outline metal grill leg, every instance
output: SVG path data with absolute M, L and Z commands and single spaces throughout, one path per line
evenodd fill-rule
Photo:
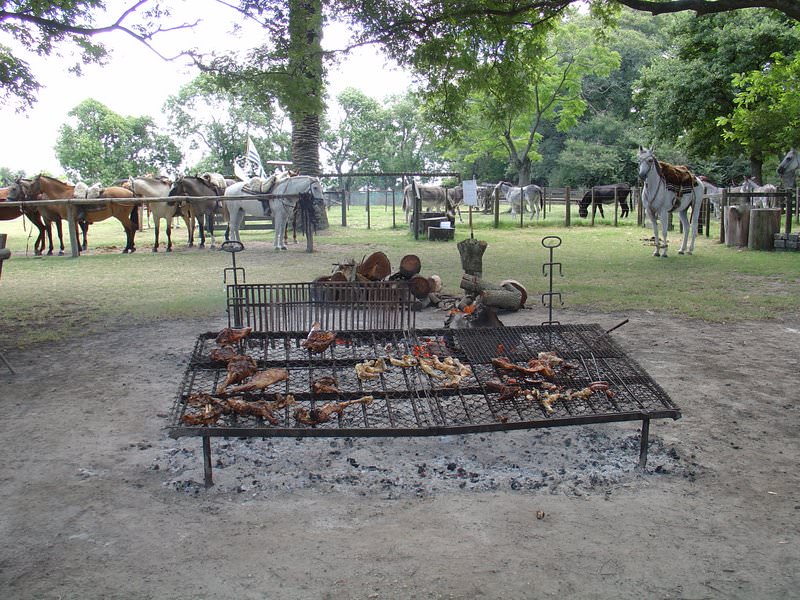
M 0 352 L 0 360 L 8 369 L 11 373 L 12 375 L 16 375 L 16 373 L 4 356 L 2 352 Z
M 210 436 L 203 436 L 202 439 L 204 466 L 204 481 L 206 489 L 213 486 L 211 457 Z
M 642 423 L 640 442 L 640 454 L 638 468 L 644 470 L 646 466 L 649 440 L 649 432 L 650 418 L 643 418 Z

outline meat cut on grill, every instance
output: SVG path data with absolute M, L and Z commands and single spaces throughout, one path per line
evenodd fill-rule
M 336 337 L 336 333 L 331 331 L 322 331 L 320 322 L 315 322 L 311 327 L 311 329 L 306 339 L 301 344 L 302 347 L 307 349 L 313 353 L 322 353 L 329 347 Z
M 227 363 L 240 354 L 233 346 L 226 345 L 220 347 L 214 348 L 209 355 L 210 360 L 214 361 Z
M 222 346 L 235 344 L 249 336 L 252 331 L 252 327 L 234 328 L 227 327 L 220 331 L 215 340 L 218 345 Z
M 317 425 L 329 421 L 334 414 L 342 414 L 347 407 L 358 404 L 368 405 L 372 403 L 374 399 L 373 396 L 364 396 L 360 398 L 348 401 L 327 403 L 318 408 L 307 409 L 303 407 L 297 409 L 294 413 L 294 417 L 297 422 L 308 425 Z
M 339 391 L 335 378 L 331 376 L 322 376 L 312 382 L 311 389 L 314 394 L 317 395 L 325 393 L 339 393 Z
M 227 366 L 227 375 L 216 391 L 218 395 L 226 392 L 226 388 L 231 385 L 243 381 L 248 377 L 257 372 L 257 366 L 255 361 L 252 357 L 245 355 L 237 355 L 228 361 Z
M 264 389 L 277 382 L 288 380 L 289 374 L 287 370 L 283 368 L 271 368 L 261 371 L 255 372 L 250 380 L 240 385 L 228 389 L 227 393 L 231 394 Z

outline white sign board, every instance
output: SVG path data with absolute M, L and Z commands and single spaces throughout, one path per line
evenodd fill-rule
M 463 197 L 463 204 L 467 206 L 477 206 L 477 183 L 475 179 L 462 181 Z

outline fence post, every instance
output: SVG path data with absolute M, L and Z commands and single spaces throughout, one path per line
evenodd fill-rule
M 546 186 L 542 188 L 542 220 L 546 219 L 548 210 L 547 209 L 547 188 Z
M 722 196 L 720 202 L 720 243 L 725 243 L 725 209 L 727 205 L 728 201 L 727 193 L 727 188 L 722 190 Z
M 367 186 L 366 201 L 367 226 L 367 230 L 371 228 L 371 224 L 370 201 L 370 189 L 369 185 Z
M 644 227 L 644 220 L 642 198 L 642 191 L 640 187 L 636 185 L 635 190 L 636 207 L 637 215 L 637 226 Z
M 396 190 L 393 186 L 392 191 L 392 228 L 395 229 L 396 227 L 396 205 L 395 194 Z
M 614 192 L 614 206 L 615 210 L 614 213 L 614 226 L 617 227 L 618 225 L 618 190 L 616 186 L 615 185 Z
M 520 228 L 524 228 L 524 211 L 525 207 L 524 188 L 520 185 Z
M 341 216 L 341 221 L 342 227 L 347 227 L 347 191 L 344 189 L 342 189 L 341 204 L 342 215 Z
M 791 191 L 786 191 L 786 209 L 785 230 L 785 234 L 788 236 L 791 232 L 792 217 L 793 207 L 793 200 Z
M 79 257 L 80 254 L 79 241 L 77 237 L 76 226 L 77 225 L 74 206 L 71 202 L 67 202 L 67 225 L 69 229 L 69 233 L 71 252 L 73 258 Z
M 419 239 L 419 223 L 421 207 L 421 198 L 418 197 L 418 192 L 416 187 L 416 183 L 414 179 L 412 179 L 411 186 L 412 197 L 414 204 L 413 217 L 412 221 L 414 229 L 414 239 L 417 240 Z
M 494 228 L 499 228 L 499 189 L 496 187 L 494 191 Z
M 565 227 L 570 227 L 571 216 L 570 213 L 571 209 L 570 202 L 570 187 L 565 187 Z

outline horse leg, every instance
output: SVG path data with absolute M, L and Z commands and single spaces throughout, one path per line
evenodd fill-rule
M 205 240 L 206 240 L 204 224 L 204 215 L 201 213 L 197 218 L 197 224 L 199 228 L 200 236 L 200 240 L 199 248 L 204 249 L 205 247 Z
M 687 247 L 689 234 L 689 221 L 687 213 L 688 211 L 688 205 L 687 208 L 683 210 L 679 211 L 679 217 L 680 221 L 683 231 L 683 237 L 681 245 L 678 251 L 679 256 L 685 253 Z
M 605 218 L 604 213 L 604 211 L 602 203 L 596 203 L 595 205 L 598 210 L 599 210 L 601 217 L 601 218 Z
M 160 218 L 155 218 L 154 227 L 154 245 L 152 251 L 154 253 L 158 252 L 159 243 L 160 225 Z M 167 226 L 169 232 L 169 227 L 170 219 L 167 219 Z
M 668 246 L 668 236 L 667 238 L 669 223 L 669 213 L 666 207 L 660 211 L 661 225 L 663 243 L 662 248 L 663 246 L 662 258 L 667 258 Z
M 56 228 L 59 240 L 59 244 L 60 248 L 58 256 L 64 256 L 63 229 L 62 221 L 59 217 L 56 221 Z M 52 253 L 52 240 L 51 242 L 51 255 Z
M 650 217 L 651 224 L 653 229 L 655 245 L 655 250 L 653 254 L 654 257 L 660 257 L 660 243 L 658 225 L 658 216 L 656 212 L 648 208 L 648 212 Z

